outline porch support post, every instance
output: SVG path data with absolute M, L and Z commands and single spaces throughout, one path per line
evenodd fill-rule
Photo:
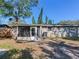
M 42 26 L 40 26 L 40 38 L 42 38 Z
M 17 28 L 16 39 L 17 39 L 19 33 L 18 30 L 18 25 Z
M 30 37 L 32 36 L 31 32 L 32 34 L 31 28 L 30 26 Z
M 78 37 L 78 27 L 76 27 L 76 37 Z
M 37 27 L 35 27 L 35 35 L 37 38 Z

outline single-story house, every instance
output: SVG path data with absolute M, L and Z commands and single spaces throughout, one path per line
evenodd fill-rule
M 20 25 L 8 25 L 12 30 L 11 29 L 12 36 L 14 39 L 21 40 L 41 40 L 43 36 L 44 37 L 71 37 L 69 38 L 73 37 L 71 38 L 75 37 L 73 38 L 79 37 L 79 25 L 44 25 L 38 24 L 34 25 L 22 24 Z

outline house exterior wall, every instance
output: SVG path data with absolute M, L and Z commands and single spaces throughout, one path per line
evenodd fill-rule
M 46 27 L 42 27 L 41 29 L 42 31 L 42 35 L 44 32 L 48 32 L 48 28 Z
M 47 37 L 73 37 L 71 38 L 75 37 L 73 38 L 78 37 L 79 37 L 79 27 L 52 27 L 52 30 L 49 31 L 44 28 L 44 29 L 41 30 L 46 31 L 47 31 Z M 47 26 L 47 28 L 48 28 L 48 27 Z

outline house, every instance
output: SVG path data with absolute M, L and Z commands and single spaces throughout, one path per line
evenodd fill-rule
M 48 37 L 54 37 L 52 38 L 57 37 L 61 37 L 59 38 L 64 37 L 68 37 L 72 38 L 75 37 L 73 38 L 79 37 L 79 25 L 43 25 L 39 24 L 35 25 L 23 24 L 16 25 L 18 24 L 14 25 L 8 25 L 12 30 L 11 29 L 12 37 L 13 38 L 19 40 L 29 40 L 27 41 L 33 40 L 37 41 L 42 39 L 43 37 L 47 38 Z
M 71 37 L 69 38 L 74 37 L 79 37 L 79 25 L 41 25 L 37 24 L 39 25 L 23 25 L 15 26 L 17 25 L 11 27 L 15 30 L 13 30 L 14 32 L 13 31 L 14 35 L 13 35 L 15 39 L 16 37 L 19 41 L 20 39 L 27 40 L 40 40 L 40 37 L 42 40 L 42 37 Z

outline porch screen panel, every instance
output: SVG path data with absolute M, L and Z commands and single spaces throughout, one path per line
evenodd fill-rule
M 18 27 L 18 36 L 21 37 L 30 37 L 30 28 L 28 27 Z

